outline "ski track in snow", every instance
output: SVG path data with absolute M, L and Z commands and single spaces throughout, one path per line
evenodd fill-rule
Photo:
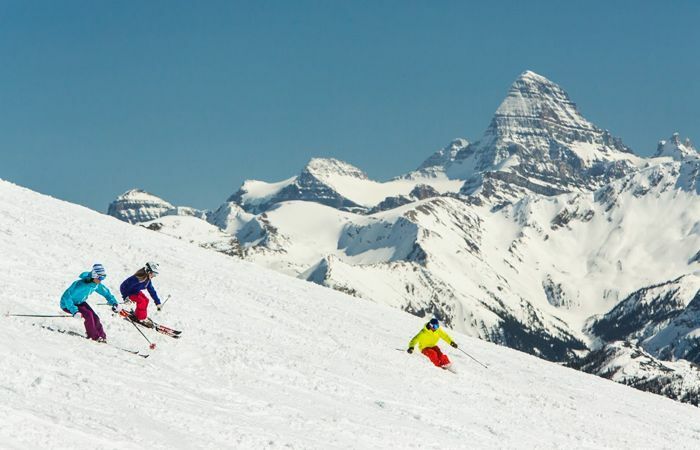
M 147 360 L 104 345 L 44 329 L 42 325 L 83 333 L 82 322 L 71 318 L 43 319 L 0 317 L 0 447 L 5 448 L 269 448 L 557 448 L 694 448 L 700 438 L 699 409 L 543 361 L 531 356 L 452 332 L 460 347 L 491 367 L 487 370 L 442 343 L 460 373 L 454 374 L 436 369 L 421 354 L 407 355 L 404 347 L 425 321 L 408 314 L 295 279 L 66 203 L 0 181 L 0 313 L 59 314 L 58 302 L 64 289 L 94 262 L 103 262 L 109 274 L 105 284 L 117 295 L 119 283 L 147 260 L 158 260 L 163 272 L 154 282 L 162 297 L 173 294 L 162 312 L 149 311 L 155 320 L 185 331 L 179 341 L 146 330 L 158 347 Z M 148 352 L 146 343 L 129 323 L 111 315 L 102 298 L 94 294 L 88 301 L 100 315 L 111 344 Z

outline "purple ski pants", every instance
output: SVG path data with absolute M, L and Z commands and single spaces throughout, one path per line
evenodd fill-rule
M 88 338 L 94 340 L 98 340 L 99 338 L 106 339 L 106 335 L 103 329 L 100 319 L 87 302 L 77 305 L 78 311 L 82 314 L 87 335 Z M 69 312 L 65 308 L 64 311 Z

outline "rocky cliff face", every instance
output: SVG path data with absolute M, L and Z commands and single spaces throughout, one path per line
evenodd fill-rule
M 589 329 L 590 333 L 608 342 L 627 341 L 639 346 L 655 357 L 664 360 L 684 359 L 696 363 L 700 363 L 700 338 L 696 337 L 695 331 L 700 329 L 700 278 L 692 274 L 688 274 L 671 281 L 643 288 L 633 293 L 618 304 L 609 312 L 592 322 Z
M 444 167 L 454 161 L 458 154 L 469 146 L 469 141 L 462 138 L 457 138 L 445 147 L 437 151 L 423 162 L 419 167 L 418 171 L 424 170 L 437 167 Z
M 174 209 L 174 206 L 166 201 L 154 195 L 139 189 L 132 189 L 117 197 L 109 206 L 108 211 L 108 215 L 118 218 L 120 220 L 131 223 L 136 223 L 145 222 L 163 216 L 166 212 Z
M 267 196 L 262 198 L 245 185 L 227 200 L 239 205 L 248 212 L 259 213 L 269 209 L 272 205 L 285 201 L 297 200 L 310 201 L 330 206 L 334 208 L 348 210 L 362 208 L 358 204 L 340 194 L 337 190 L 329 181 L 333 178 L 347 178 L 361 180 L 367 180 L 366 174 L 350 164 L 334 159 L 313 158 L 304 168 L 299 175 L 286 184 L 279 187 L 279 189 L 270 191 Z
M 207 211 L 202 211 L 190 207 L 174 206 L 161 198 L 140 189 L 132 189 L 119 196 L 109 205 L 107 214 L 120 220 L 134 224 L 146 222 L 164 216 L 190 216 L 205 219 L 207 215 Z
M 492 180 L 502 180 L 515 195 L 531 192 L 547 195 L 554 195 L 564 192 L 592 190 L 633 170 L 639 160 L 622 141 L 587 121 L 580 113 L 565 91 L 547 78 L 526 70 L 512 85 L 505 100 L 501 103 L 483 136 L 480 140 L 460 150 L 445 168 L 450 177 L 460 177 L 468 180 L 461 192 L 466 195 L 476 194 L 485 184 L 487 189 L 493 186 Z
M 597 375 L 640 390 L 665 396 L 683 402 L 692 404 L 696 406 L 700 405 L 700 372 L 696 366 L 685 361 L 668 362 L 657 359 L 640 347 L 632 343 L 624 341 L 619 341 L 608 344 L 588 354 L 586 357 L 568 364 L 573 368 Z

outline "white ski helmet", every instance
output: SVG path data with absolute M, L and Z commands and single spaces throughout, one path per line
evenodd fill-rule
M 147 273 L 151 273 L 155 275 L 159 275 L 159 266 L 156 262 L 150 261 L 145 264 L 144 268 L 146 272 Z
M 91 272 L 91 277 L 94 279 L 104 280 L 107 277 L 106 272 L 102 264 L 98 263 L 97 263 L 93 265 Z

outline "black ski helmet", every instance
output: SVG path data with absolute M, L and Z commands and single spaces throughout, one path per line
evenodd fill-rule
M 439 322 L 437 318 L 433 318 L 427 323 L 429 329 L 435 330 L 439 328 Z

